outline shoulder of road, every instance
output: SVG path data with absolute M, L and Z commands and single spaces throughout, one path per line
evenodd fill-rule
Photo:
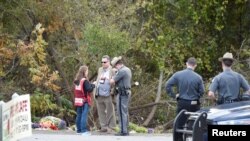
M 32 130 L 32 133 L 35 134 L 55 134 L 60 135 L 58 134 L 69 135 L 76 135 L 76 132 L 71 130 Z M 170 136 L 173 134 L 171 133 L 130 133 L 130 136 Z M 91 131 L 91 134 L 94 135 L 111 135 L 116 133 L 103 133 L 96 131 Z

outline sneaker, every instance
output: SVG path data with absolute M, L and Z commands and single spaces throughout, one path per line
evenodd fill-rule
M 85 136 L 90 136 L 91 134 L 91 133 L 87 131 L 85 132 L 84 132 L 80 135 Z

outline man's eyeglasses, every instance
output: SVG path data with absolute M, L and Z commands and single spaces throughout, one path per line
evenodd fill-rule
M 100 62 L 103 63 L 104 63 L 104 64 L 108 62 L 103 61 L 105 62 Z

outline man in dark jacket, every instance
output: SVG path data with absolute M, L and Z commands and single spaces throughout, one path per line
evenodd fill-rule
M 177 114 L 182 110 L 184 109 L 190 112 L 194 112 L 200 109 L 200 98 L 204 93 L 204 86 L 202 78 L 198 73 L 194 72 L 195 69 L 197 65 L 196 60 L 196 59 L 192 57 L 187 60 L 186 65 L 187 68 L 181 71 L 176 72 L 166 83 L 166 90 L 169 95 L 173 98 L 177 98 L 177 111 L 176 109 Z M 177 141 L 183 141 L 183 137 L 181 133 L 176 136 L 177 137 Z M 179 124 L 181 128 L 185 123 L 187 119 L 183 119 Z M 173 86 L 177 86 L 177 90 L 179 94 L 174 93 L 172 88 Z
M 181 71 L 176 72 L 166 83 L 166 90 L 169 95 L 173 98 L 176 98 L 178 103 L 177 104 L 177 113 L 179 113 L 182 109 L 186 109 L 187 111 L 194 112 L 200 109 L 200 100 L 199 102 L 200 97 L 204 94 L 204 86 L 203 81 L 201 76 L 195 72 L 194 71 L 197 65 L 196 60 L 196 59 L 192 57 L 187 60 L 186 64 L 187 68 Z M 174 93 L 172 88 L 173 86 L 177 86 L 178 94 L 177 95 Z

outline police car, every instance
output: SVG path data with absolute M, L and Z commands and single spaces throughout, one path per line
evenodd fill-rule
M 241 101 L 231 103 L 223 104 L 208 108 L 199 110 L 198 112 L 188 112 L 184 110 L 179 113 L 176 117 L 174 121 L 173 134 L 173 141 L 207 141 L 208 126 L 211 125 L 250 125 L 250 95 L 243 95 Z M 182 123 L 184 122 L 185 124 Z

